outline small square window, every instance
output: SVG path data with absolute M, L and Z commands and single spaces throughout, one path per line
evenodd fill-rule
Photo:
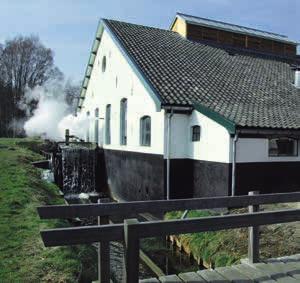
M 200 141 L 201 130 L 200 126 L 196 125 L 191 127 L 192 131 L 191 130 L 192 134 L 192 138 L 191 136 L 192 142 Z
M 288 138 L 274 138 L 269 140 L 269 156 L 275 156 L 273 157 L 280 156 L 297 156 L 298 154 L 298 142 L 296 139 Z

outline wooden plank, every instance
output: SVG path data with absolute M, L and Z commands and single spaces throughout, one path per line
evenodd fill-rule
M 214 270 L 202 270 L 197 272 L 198 276 L 199 275 L 208 282 L 213 283 L 227 283 L 231 282 L 229 280 L 225 278 Z
M 188 272 L 186 273 L 182 273 L 178 274 L 178 276 L 183 282 L 190 283 L 205 283 L 206 281 L 195 272 Z
M 269 264 L 261 263 L 256 263 L 258 264 L 253 264 L 254 267 L 266 273 L 271 276 L 271 278 L 275 280 L 277 282 L 295 282 L 291 276 L 287 275 L 287 270 L 284 269 L 284 265 L 286 264 L 268 263 Z
M 100 227 L 96 226 L 73 227 L 67 228 L 61 228 L 45 230 L 41 231 L 41 236 L 45 246 L 47 247 L 56 246 L 72 245 L 79 244 L 85 244 L 104 241 L 108 240 L 113 241 L 122 241 L 124 237 L 123 236 L 123 224 L 115 224 L 113 225 L 104 225 Z
M 231 282 L 234 283 L 254 283 L 255 281 L 244 274 L 236 269 L 235 269 L 228 267 L 218 267 L 220 268 L 216 268 L 215 271 Z
M 159 277 L 160 282 L 165 283 L 182 283 L 183 281 L 176 275 L 165 275 L 167 276 L 163 276 Z
M 246 195 L 242 196 L 224 197 L 196 198 L 192 199 L 172 200 L 141 201 L 117 203 L 103 204 L 100 205 L 96 204 L 59 205 L 43 206 L 37 208 L 39 215 L 42 219 L 65 218 L 83 217 L 107 215 L 111 216 L 114 215 L 121 215 L 123 216 L 148 212 L 149 213 L 155 213 L 179 210 L 207 209 L 229 207 L 245 207 L 251 205 L 256 205 L 276 203 L 296 202 L 300 200 L 300 192 L 293 193 L 265 194 L 254 196 L 250 196 Z
M 293 210 L 288 210 L 268 212 L 262 212 L 249 214 L 231 215 L 198 218 L 194 219 L 184 219 L 163 221 L 147 222 L 143 222 L 131 225 L 131 229 L 135 230 L 137 237 L 141 238 L 170 235 L 175 234 L 182 234 L 199 232 L 212 231 L 252 226 L 255 225 L 262 225 L 289 222 L 300 220 L 300 209 Z M 88 243 L 99 242 L 107 240 L 114 241 L 123 240 L 123 224 L 115 224 L 111 225 L 104 225 L 100 227 L 92 226 L 64 228 L 45 230 L 40 233 L 44 242 L 45 246 L 57 246 Z
M 135 225 L 140 238 L 149 237 L 155 237 L 178 234 L 194 233 L 198 232 L 213 231 L 236 228 L 253 226 L 256 225 L 263 225 L 290 222 L 300 220 L 300 209 L 293 209 L 291 210 L 283 210 L 268 212 L 248 213 L 237 215 L 231 215 L 208 217 L 189 219 L 170 220 L 150 222 L 143 222 Z
M 258 269 L 256 269 L 252 266 L 249 264 L 239 264 L 237 265 L 233 265 L 232 268 L 235 269 L 236 269 L 243 274 L 244 274 L 248 277 L 255 280 L 255 282 L 274 283 L 275 281 L 266 273 Z
M 139 283 L 159 283 L 159 280 L 156 278 L 149 278 L 147 279 L 143 279 L 139 280 Z

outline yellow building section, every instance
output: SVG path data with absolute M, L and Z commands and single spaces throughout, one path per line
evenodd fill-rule
M 184 37 L 188 36 L 187 35 L 187 26 L 186 21 L 177 17 L 172 27 L 171 26 L 171 30 L 176 32 L 183 36 Z

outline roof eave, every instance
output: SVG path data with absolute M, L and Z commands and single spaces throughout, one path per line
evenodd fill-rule
M 228 119 L 222 115 L 197 102 L 194 102 L 193 105 L 195 110 L 199 112 L 217 123 L 225 128 L 228 132 L 228 133 L 232 135 L 236 133 L 236 127 L 237 125 L 232 121 Z

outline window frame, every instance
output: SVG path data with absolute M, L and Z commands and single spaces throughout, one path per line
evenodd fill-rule
M 144 146 L 151 147 L 151 118 L 149 115 L 145 115 L 140 118 L 140 146 Z M 147 128 L 147 122 L 149 122 L 149 131 Z M 148 139 L 147 137 L 148 134 Z
M 194 125 L 192 126 L 191 127 L 191 142 L 199 142 L 201 138 L 201 126 L 199 125 Z M 199 129 L 199 132 L 197 133 L 194 132 L 195 129 Z M 195 135 L 197 135 L 197 138 L 195 138 Z
M 269 138 L 268 141 L 268 156 L 271 157 L 297 157 L 298 155 L 298 147 L 299 140 L 295 138 L 287 137 L 275 137 L 273 138 Z M 295 146 L 293 149 L 294 153 L 290 154 L 284 154 L 276 153 L 278 154 L 270 153 L 270 144 L 272 140 L 288 140 L 293 141 L 293 145 Z

